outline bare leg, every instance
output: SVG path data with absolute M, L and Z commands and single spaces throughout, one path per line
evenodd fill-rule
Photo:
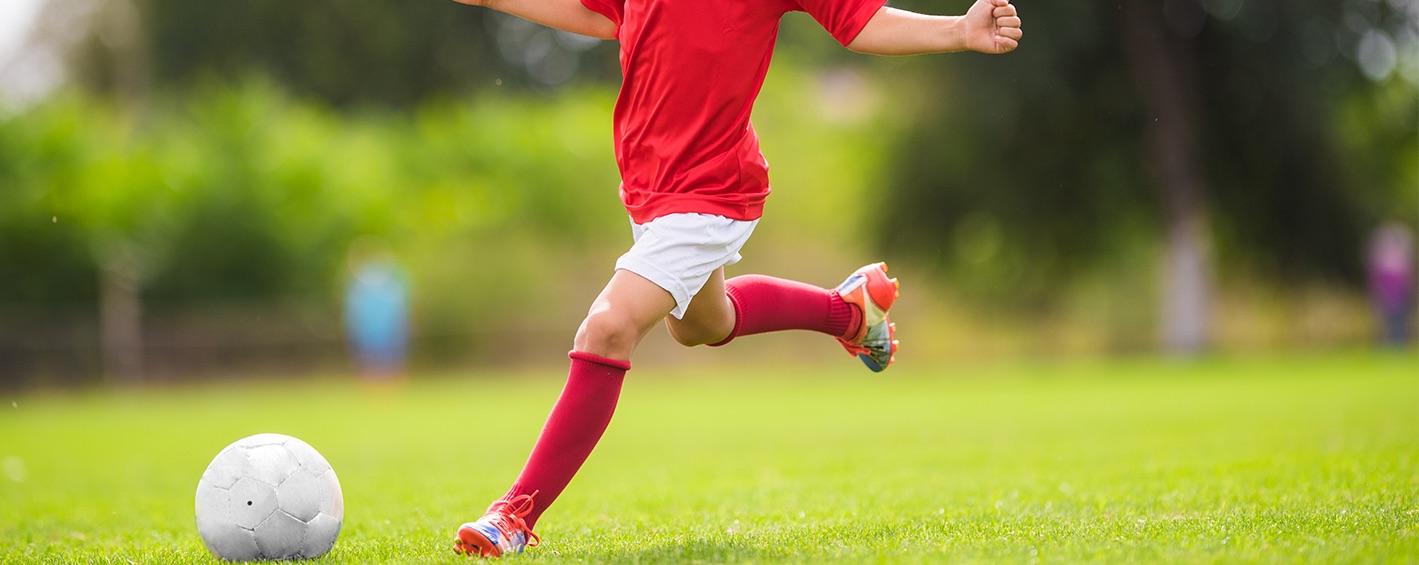
M 540 516 L 558 497 L 591 453 L 606 429 L 614 413 L 631 355 L 641 340 L 675 305 L 670 294 L 644 278 L 628 271 L 618 270 L 592 305 L 575 338 L 568 379 L 543 428 L 522 471 L 508 492 L 491 506 L 484 518 L 460 527 L 456 547 L 460 552 L 499 556 L 507 546 L 521 552 L 522 544 L 535 545 L 536 537 L 532 530 Z
M 695 296 L 681 319 L 666 317 L 666 324 L 670 334 L 679 343 L 686 346 L 694 346 L 721 342 L 728 337 L 735 325 L 736 315 L 735 308 L 726 294 L 724 272 L 722 267 L 712 273 L 705 285 Z
M 630 271 L 618 270 L 591 306 L 575 337 L 574 350 L 616 360 L 629 360 L 632 353 L 648 332 L 675 307 L 674 298 L 666 291 L 650 281 Z M 720 280 L 721 296 L 723 293 L 721 275 Z

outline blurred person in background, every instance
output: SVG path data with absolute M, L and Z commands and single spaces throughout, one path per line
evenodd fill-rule
M 362 238 L 352 244 L 349 253 L 351 276 L 345 292 L 344 311 L 345 325 L 348 341 L 360 368 L 361 376 L 368 381 L 388 381 L 397 379 L 403 375 L 408 350 L 409 334 L 409 297 L 404 273 L 385 244 L 378 239 Z
M 1380 321 L 1383 344 L 1401 346 L 1409 343 L 1410 315 L 1414 305 L 1415 289 L 1415 251 L 1413 237 L 1408 227 L 1396 222 L 1387 222 L 1376 229 L 1371 239 L 1367 263 L 1371 299 Z

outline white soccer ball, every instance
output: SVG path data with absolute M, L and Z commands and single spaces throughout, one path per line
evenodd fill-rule
M 299 439 L 285 435 L 265 433 L 238 440 L 219 452 L 204 472 L 196 491 L 196 523 L 204 544 L 214 556 L 229 561 L 272 560 L 311 558 L 327 553 L 336 541 L 343 519 L 344 509 L 341 489 L 332 467 L 313 447 Z

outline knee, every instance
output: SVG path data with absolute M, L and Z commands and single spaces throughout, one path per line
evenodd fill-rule
M 592 310 L 584 320 L 578 330 L 574 345 L 576 350 L 613 359 L 628 359 L 640 339 L 640 331 L 634 322 L 626 317 L 610 310 Z

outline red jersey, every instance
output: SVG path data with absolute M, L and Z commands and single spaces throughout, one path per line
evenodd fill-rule
M 886 0 L 581 0 L 584 6 L 611 19 L 617 26 L 623 82 L 614 113 L 615 154 L 622 178 L 620 197 L 634 221 L 641 224 L 663 215 L 686 212 L 716 214 L 739 220 L 758 219 L 769 191 L 768 168 L 750 121 L 751 108 L 766 76 L 782 16 L 789 11 L 806 11 L 843 45 L 851 42 Z

